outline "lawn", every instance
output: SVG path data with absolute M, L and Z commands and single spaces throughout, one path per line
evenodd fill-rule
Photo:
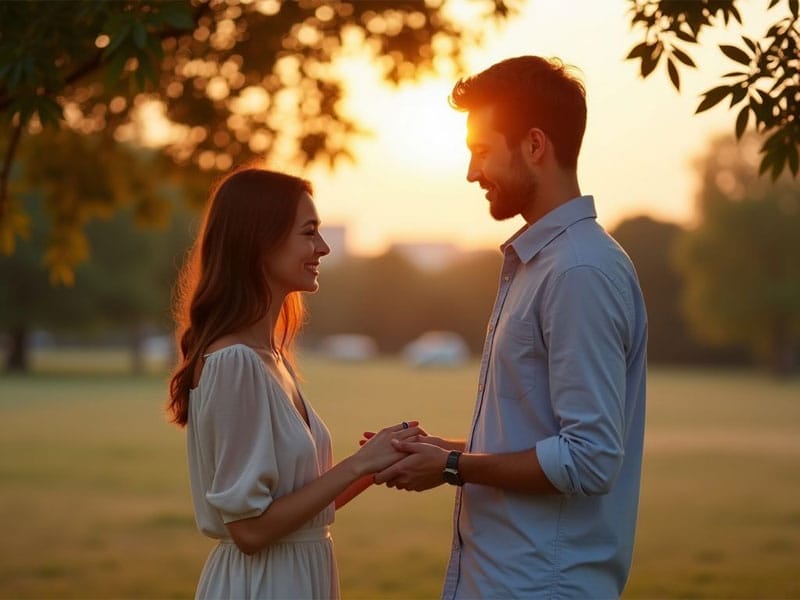
M 182 431 L 167 424 L 162 410 L 166 376 L 155 372 L 140 378 L 124 375 L 124 363 L 96 355 L 76 374 L 60 361 L 38 363 L 36 376 L 0 376 L 0 507 L 5 531 L 0 542 L 0 598 L 189 598 L 211 543 L 196 531 L 191 510 Z M 654 369 L 650 371 L 647 442 L 637 546 L 626 598 L 800 598 L 800 381 L 780 382 L 759 373 Z M 452 489 L 445 486 L 421 495 L 373 487 L 338 514 L 334 530 L 344 598 L 433 598 L 438 594 L 450 543 Z M 356 449 L 361 431 L 405 419 L 419 419 L 431 431 L 457 437 L 469 426 L 478 365 L 449 370 L 413 370 L 391 359 L 355 365 L 310 358 L 303 363 L 304 391 L 333 431 L 337 457 Z

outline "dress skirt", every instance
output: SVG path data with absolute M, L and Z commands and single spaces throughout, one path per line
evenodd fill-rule
M 205 600 L 286 599 L 337 599 L 339 595 L 339 585 L 332 540 L 327 526 L 310 529 L 301 529 L 256 554 L 248 555 L 241 552 L 232 541 L 223 540 L 213 548 L 206 562 L 197 589 L 196 598 Z

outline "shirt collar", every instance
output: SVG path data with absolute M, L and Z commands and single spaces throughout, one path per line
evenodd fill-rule
M 500 247 L 503 254 L 510 245 L 523 263 L 527 263 L 554 239 L 570 226 L 579 221 L 589 218 L 597 218 L 593 196 L 589 195 L 574 198 L 559 206 L 548 213 L 531 225 L 525 225 Z

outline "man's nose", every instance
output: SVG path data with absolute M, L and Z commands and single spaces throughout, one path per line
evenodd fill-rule
M 466 178 L 468 182 L 475 182 L 481 180 L 481 170 L 470 161 L 467 172 Z

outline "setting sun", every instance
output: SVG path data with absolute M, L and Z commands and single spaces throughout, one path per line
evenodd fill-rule
M 384 88 L 370 99 L 373 106 L 387 106 L 390 95 L 392 110 L 383 114 L 383 119 L 376 124 L 380 129 L 382 148 L 390 160 L 421 171 L 440 172 L 444 169 L 458 169 L 466 167 L 465 128 L 465 115 L 454 110 L 449 106 L 447 99 L 452 86 L 449 82 L 438 80 L 430 80 L 411 86 L 406 86 L 395 92 Z M 376 97 L 384 95 L 388 98 Z

